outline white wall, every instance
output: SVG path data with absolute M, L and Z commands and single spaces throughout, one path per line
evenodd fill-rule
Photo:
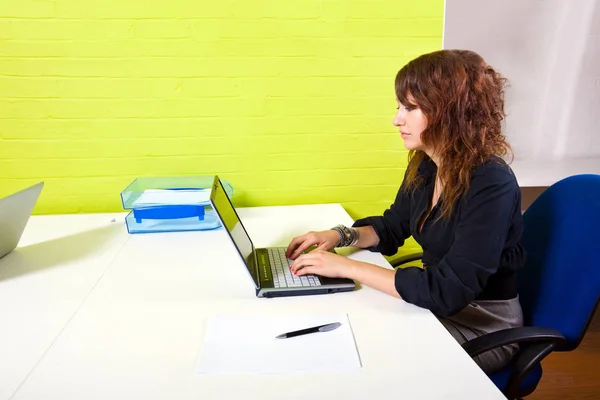
M 570 165 L 569 174 L 584 172 L 600 173 L 600 0 L 445 0 L 444 48 L 465 48 L 477 51 L 492 65 L 509 79 L 511 85 L 507 91 L 507 117 L 505 131 L 515 152 L 515 160 L 531 169 L 532 165 L 542 166 L 541 159 Z M 572 169 L 579 162 L 582 168 Z M 571 161 L 578 158 L 587 158 L 588 160 Z M 527 184 L 536 185 L 535 179 Z

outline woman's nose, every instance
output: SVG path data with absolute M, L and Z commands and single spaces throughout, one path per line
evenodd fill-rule
M 393 125 L 398 127 L 404 124 L 404 119 L 400 114 L 400 110 L 395 116 L 393 120 Z

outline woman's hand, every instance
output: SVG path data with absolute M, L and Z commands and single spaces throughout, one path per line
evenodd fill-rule
M 351 259 L 331 252 L 319 250 L 315 250 L 309 253 L 300 255 L 292 264 L 290 268 L 293 273 L 299 276 L 309 274 L 315 274 L 321 276 L 332 278 L 346 278 L 354 280 L 400 299 L 400 296 L 395 286 L 395 270 L 380 267 L 380 266 Z
M 321 250 L 328 251 L 339 245 L 341 239 L 339 233 L 333 230 L 325 230 L 327 231 L 309 232 L 307 234 L 293 238 L 286 251 L 286 258 L 295 259 L 310 247 L 315 245 L 318 247 L 314 250 Z
M 299 276 L 309 274 L 313 274 L 333 278 L 348 278 L 352 279 L 352 274 L 357 262 L 344 256 L 317 249 L 305 254 L 301 254 L 290 266 L 291 272 Z

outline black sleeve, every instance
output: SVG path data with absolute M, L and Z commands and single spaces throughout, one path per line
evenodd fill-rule
M 379 244 L 366 250 L 376 251 L 389 256 L 396 254 L 399 248 L 404 244 L 405 240 L 411 236 L 410 231 L 410 214 L 411 208 L 410 195 L 405 192 L 404 185 L 405 179 L 398 192 L 394 203 L 384 212 L 382 216 L 374 216 L 361 219 L 354 222 L 353 227 L 372 226 L 379 238 Z
M 474 175 L 471 186 L 460 209 L 453 242 L 448 252 L 437 265 L 431 266 L 424 270 L 419 268 L 410 267 L 397 270 L 395 276 L 395 286 L 400 296 L 408 302 L 430 310 L 435 314 L 442 317 L 451 316 L 465 307 L 482 292 L 490 276 L 497 271 L 513 213 L 517 203 L 519 187 L 513 175 L 505 169 L 495 167 L 486 169 L 485 174 Z M 436 229 L 434 224 L 430 229 Z

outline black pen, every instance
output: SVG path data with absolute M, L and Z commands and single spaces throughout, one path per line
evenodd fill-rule
M 291 338 L 296 336 L 319 332 L 326 332 L 334 330 L 341 326 L 341 322 L 334 322 L 336 323 L 331 323 L 313 327 L 299 330 L 285 333 L 276 336 L 277 339 Z

